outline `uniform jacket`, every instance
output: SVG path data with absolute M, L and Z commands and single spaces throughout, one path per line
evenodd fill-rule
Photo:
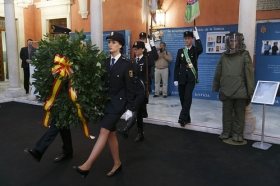
M 178 81 L 179 86 L 180 85 L 184 85 L 187 82 L 195 82 L 195 77 L 193 73 L 190 68 L 187 68 L 187 64 L 185 55 L 183 51 L 184 48 L 182 48 L 178 50 L 175 64 L 174 71 L 174 81 Z M 200 40 L 195 40 L 196 46 L 192 46 L 188 52 L 189 57 L 196 71 L 196 72 L 198 76 L 197 60 L 199 55 L 203 52 L 203 48 Z M 196 55 L 195 53 L 196 50 Z
M 111 59 L 110 57 L 105 60 L 104 65 L 107 71 L 103 76 L 102 78 L 105 82 L 105 86 L 109 88 L 108 90 L 108 94 L 110 99 L 106 102 L 105 111 L 104 111 L 106 115 L 106 113 L 115 114 L 122 114 L 124 113 L 126 109 L 132 110 L 133 108 L 134 97 L 133 74 L 133 68 L 132 63 L 125 58 L 124 57 L 120 57 L 115 63 L 111 70 L 110 69 L 110 63 Z
M 139 71 L 141 80 L 145 83 L 147 83 L 146 76 L 146 58 L 148 58 L 148 74 L 150 74 L 151 68 L 153 65 L 154 67 L 154 55 L 150 52 L 147 53 L 143 55 L 143 56 L 138 63 L 139 67 Z M 151 76 L 149 76 L 149 83 L 151 80 Z
M 31 60 L 34 55 L 36 51 L 36 48 L 32 47 L 31 50 L 30 55 L 29 57 L 28 51 L 28 47 L 25 47 L 21 48 L 20 54 L 20 58 L 22 61 L 21 68 L 27 68 L 29 67 L 29 63 L 26 62 L 27 59 L 30 59 Z
M 143 80 L 141 79 L 140 74 L 140 67 L 138 63 L 137 63 L 135 59 L 132 60 L 133 67 L 133 71 L 134 85 L 134 94 L 136 95 L 145 94 L 145 85 Z
M 220 90 L 220 100 L 227 99 L 234 99 L 243 98 L 248 99 L 252 97 L 254 90 L 254 75 L 252 63 L 252 60 L 249 53 L 246 49 L 245 43 L 243 48 L 237 52 L 233 53 L 224 52 L 220 58 L 215 71 L 212 88 L 212 92 L 217 92 Z

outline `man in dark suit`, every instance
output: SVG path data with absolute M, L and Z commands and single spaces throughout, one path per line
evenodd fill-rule
M 28 39 L 27 42 L 28 46 L 26 47 L 21 48 L 20 55 L 20 57 L 22 61 L 21 68 L 23 68 L 24 76 L 24 89 L 26 90 L 26 94 L 30 93 L 29 92 L 29 84 L 30 74 L 29 63 L 31 62 L 32 58 L 34 55 L 37 49 L 32 46 L 33 42 L 33 40 L 32 39 Z
M 73 158 L 73 150 L 72 143 L 71 132 L 69 128 L 57 128 L 55 125 L 59 119 L 57 116 L 53 116 L 51 119 L 49 128 L 46 132 L 37 142 L 34 148 L 32 149 L 27 148 L 23 151 L 32 157 L 35 161 L 39 162 L 47 149 L 55 139 L 59 132 L 63 142 L 62 151 L 62 153 L 57 157 L 54 160 L 55 163 L 58 163 L 69 158 Z M 55 26 L 55 34 L 68 34 L 71 30 L 67 28 L 59 26 Z M 65 84 L 61 89 L 63 90 L 61 91 L 68 91 L 68 84 Z
M 174 85 L 179 87 L 178 88 L 182 109 L 180 113 L 178 123 L 180 123 L 183 128 L 187 123 L 191 123 L 190 110 L 192 102 L 192 93 L 196 83 L 198 83 L 198 76 L 197 71 L 198 73 L 197 62 L 198 56 L 203 52 L 203 48 L 196 28 L 193 32 L 188 31 L 184 32 L 184 37 L 186 45 L 185 47 L 178 50 L 175 64 L 174 73 Z M 192 42 L 195 37 L 195 46 L 192 45 Z

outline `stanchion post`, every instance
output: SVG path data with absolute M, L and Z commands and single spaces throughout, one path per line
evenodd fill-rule
M 266 104 L 263 105 L 263 109 L 262 124 L 262 131 L 261 138 L 261 142 L 256 142 L 252 145 L 253 147 L 261 149 L 266 150 L 271 147 L 271 144 L 267 143 L 264 143 L 264 134 L 265 120 Z

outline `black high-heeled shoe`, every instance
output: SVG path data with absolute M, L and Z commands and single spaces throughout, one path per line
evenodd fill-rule
M 89 172 L 89 170 L 82 170 L 79 168 L 77 167 L 79 166 L 73 166 L 73 170 L 74 168 L 81 176 L 81 177 L 85 179 Z
M 122 164 L 113 172 L 111 172 L 107 173 L 107 177 L 111 177 L 115 175 L 116 173 L 121 171 L 122 169 Z

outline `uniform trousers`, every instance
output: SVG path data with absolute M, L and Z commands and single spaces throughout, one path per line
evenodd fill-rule
M 135 98 L 133 108 L 134 106 L 134 111 L 137 111 L 137 126 L 138 128 L 142 128 L 143 130 L 143 118 L 142 113 L 144 109 L 145 105 L 146 107 L 145 100 L 145 95 L 143 94 L 138 94 L 140 95 L 136 95 Z
M 231 132 L 234 134 L 243 135 L 243 133 L 245 122 L 245 116 L 247 103 L 247 99 L 227 99 L 222 101 L 223 104 L 222 109 L 223 114 L 222 118 L 223 124 L 223 133 L 226 133 L 231 134 Z
M 186 121 L 190 122 L 191 121 L 190 114 L 190 110 L 192 102 L 192 93 L 195 86 L 195 82 L 187 82 L 183 85 L 178 84 L 178 88 L 182 109 L 179 116 L 179 119 L 183 119 L 181 120 Z
M 160 82 L 162 79 L 162 95 L 166 95 L 167 96 L 168 79 L 168 68 L 160 69 L 155 68 L 155 95 L 159 95 L 160 89 Z
M 24 76 L 24 88 L 26 92 L 27 95 L 29 93 L 29 89 L 30 75 L 30 71 L 29 67 L 27 68 L 23 68 Z
M 46 133 L 42 136 L 36 144 L 34 149 L 39 152 L 43 155 L 51 143 L 53 142 L 59 132 L 62 139 L 63 143 L 62 149 L 64 154 L 73 154 L 72 142 L 71 133 L 70 129 L 58 129 L 55 125 L 57 121 L 57 118 L 52 118 L 54 119 L 51 119 L 50 127 Z

